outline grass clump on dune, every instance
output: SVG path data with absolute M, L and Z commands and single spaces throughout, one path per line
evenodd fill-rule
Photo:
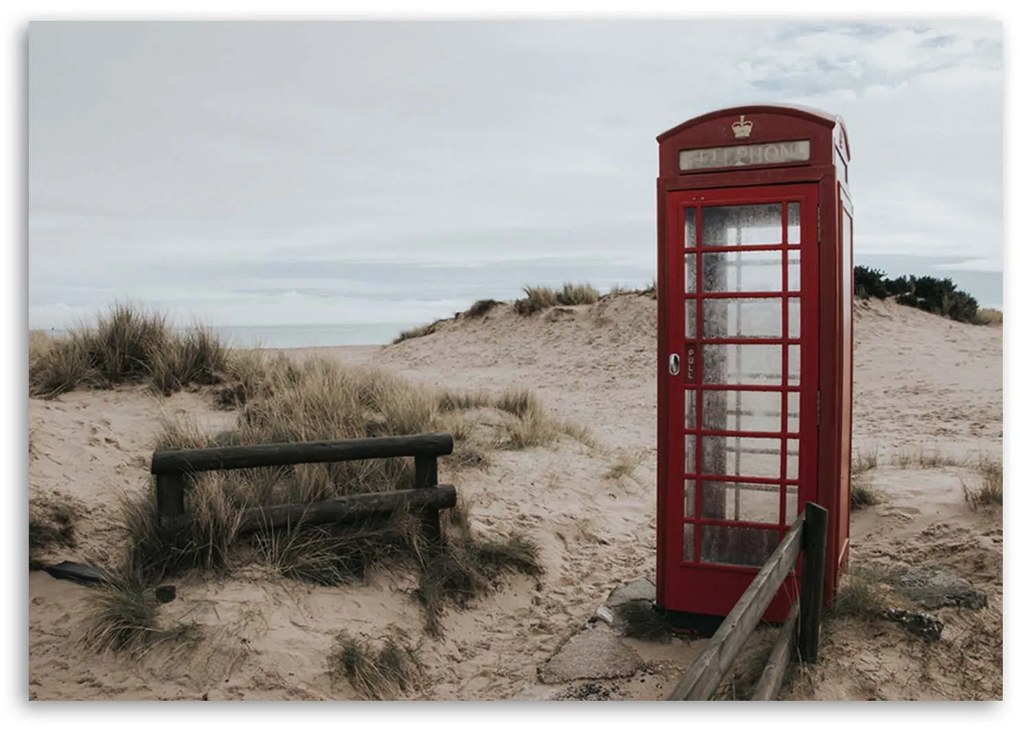
M 973 490 L 965 482 L 963 486 L 965 498 L 969 506 L 975 510 L 985 505 L 1003 505 L 1003 480 L 1001 460 L 995 460 L 982 456 L 978 461 L 976 468 L 981 477 L 981 486 Z
M 109 582 L 93 587 L 89 611 L 84 619 L 85 631 L 80 642 L 85 649 L 95 652 L 110 651 L 123 651 L 139 656 L 157 646 L 176 648 L 187 647 L 201 638 L 201 629 L 197 624 L 177 622 L 168 625 L 160 624 L 158 608 L 159 604 L 152 589 L 128 569 L 114 574 Z
M 111 388 L 118 385 L 145 383 L 158 393 L 169 394 L 191 384 L 215 384 L 227 377 L 231 369 L 227 350 L 215 335 L 205 329 L 197 328 L 182 334 L 171 328 L 162 314 L 150 313 L 130 305 L 116 304 L 107 313 L 98 315 L 96 328 L 78 327 L 63 337 L 52 339 L 39 333 L 30 336 L 29 365 L 30 394 L 48 399 L 78 388 Z
M 464 314 L 464 318 L 480 318 L 487 314 L 499 304 L 499 301 L 492 299 L 483 299 L 475 302 Z
M 598 290 L 588 283 L 579 284 L 567 282 L 560 291 L 556 291 L 549 287 L 541 286 L 524 287 L 525 297 L 514 302 L 514 311 L 522 315 L 531 315 L 557 305 L 570 305 L 593 304 L 599 301 Z
M 403 634 L 397 632 L 397 639 L 391 635 L 380 641 L 372 642 L 356 638 L 345 632 L 337 635 L 333 649 L 327 660 L 329 672 L 334 685 L 341 679 L 345 679 L 363 697 L 375 700 L 392 699 L 399 693 L 416 689 L 423 679 L 422 667 L 415 650 L 407 642 Z

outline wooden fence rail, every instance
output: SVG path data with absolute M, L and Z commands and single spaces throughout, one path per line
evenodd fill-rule
M 197 472 L 382 458 L 413 457 L 415 461 L 415 489 L 357 494 L 314 503 L 265 506 L 247 510 L 242 519 L 242 531 L 265 527 L 278 528 L 298 523 L 327 523 L 340 522 L 407 509 L 419 512 L 423 517 L 426 538 L 435 543 L 440 539 L 439 510 L 456 505 L 456 492 L 454 486 L 438 485 L 438 456 L 452 454 L 453 436 L 445 433 L 424 434 L 343 440 L 192 449 L 158 450 L 152 456 L 150 472 L 156 476 L 157 513 L 162 524 L 171 523 L 184 516 L 187 475 Z
M 794 568 L 800 552 L 804 553 L 800 598 L 788 616 L 755 694 L 756 699 L 773 699 L 777 693 L 790 658 L 795 625 L 799 620 L 800 628 L 798 645 L 802 662 L 813 662 L 817 656 L 821 614 L 825 548 L 828 511 L 817 504 L 807 503 L 804 511 L 796 520 L 740 599 L 721 624 L 705 649 L 692 664 L 669 696 L 668 700 L 709 700 L 721 683 L 786 578 Z

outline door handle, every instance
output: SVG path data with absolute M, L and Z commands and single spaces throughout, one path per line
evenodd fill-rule
M 668 361 L 668 368 L 671 376 L 677 376 L 680 371 L 680 357 L 678 353 L 670 353 Z

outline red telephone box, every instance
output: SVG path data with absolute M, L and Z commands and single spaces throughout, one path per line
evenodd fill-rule
M 829 509 L 824 600 L 832 599 L 849 547 L 853 273 L 852 260 L 852 209 L 848 189 L 849 145 L 841 118 L 797 107 L 768 105 L 725 109 L 695 118 L 659 135 L 658 222 L 658 294 L 659 300 L 657 582 L 657 605 L 691 627 L 706 627 L 728 614 L 808 500 Z M 788 578 L 764 616 L 766 621 L 782 622 L 798 592 L 799 565 L 794 577 Z

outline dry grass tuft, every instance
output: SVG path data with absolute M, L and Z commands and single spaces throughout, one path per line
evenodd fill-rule
M 620 451 L 617 457 L 604 474 L 605 478 L 618 481 L 626 477 L 633 477 L 634 472 L 641 462 L 641 456 L 635 452 Z
M 556 298 L 559 304 L 570 306 L 570 305 L 593 304 L 598 302 L 600 296 L 598 290 L 588 283 L 578 284 L 568 282 L 564 284 L 561 290 L 556 294 Z
M 423 325 L 403 331 L 392 341 L 392 344 L 397 344 L 407 340 L 418 338 L 430 335 L 436 332 L 439 323 L 446 321 L 439 320 L 432 323 Z
M 533 286 L 524 288 L 525 298 L 514 301 L 514 309 L 517 314 L 528 316 L 540 312 L 557 304 L 557 298 L 556 293 L 552 288 L 546 287 Z
M 99 585 L 92 589 L 88 602 L 90 609 L 85 619 L 86 629 L 81 642 L 86 650 L 97 652 L 108 651 L 127 652 L 139 657 L 156 646 L 189 647 L 201 638 L 200 627 L 192 623 L 178 623 L 168 627 L 162 627 L 158 621 L 158 604 L 153 591 L 144 585 L 134 572 L 125 570 L 115 574 L 111 583 Z
M 444 545 L 440 551 L 429 557 L 422 567 L 417 595 L 425 615 L 426 632 L 440 638 L 443 634 L 441 619 L 449 603 L 464 608 L 470 601 L 494 591 L 504 573 L 512 571 L 539 578 L 544 571 L 540 562 L 537 544 L 523 533 L 515 532 L 505 538 L 477 539 L 471 534 L 466 505 L 458 510 L 444 512 Z
M 1000 310 L 989 308 L 979 308 L 975 316 L 973 322 L 979 325 L 1002 325 L 1003 321 L 1003 314 Z
M 857 567 L 843 577 L 833 602 L 828 609 L 828 614 L 838 617 L 856 617 L 868 619 L 878 617 L 889 604 L 888 590 L 883 586 L 881 573 L 875 571 L 868 567 Z
M 477 300 L 464 314 L 464 318 L 481 318 L 501 303 L 492 299 Z
M 114 304 L 109 312 L 98 314 L 96 328 L 80 327 L 72 330 L 65 338 L 50 339 L 37 335 L 30 336 L 29 380 L 30 394 L 48 399 L 77 388 L 111 388 L 120 384 L 147 383 L 156 393 L 169 394 L 191 384 L 216 384 L 228 375 L 228 351 L 211 331 L 200 328 L 179 335 L 167 323 L 165 316 L 125 304 Z
M 588 283 L 578 284 L 569 282 L 564 284 L 560 291 L 556 291 L 549 287 L 542 286 L 524 287 L 525 297 L 514 302 L 514 309 L 516 313 L 527 316 L 543 311 L 558 304 L 566 306 L 597 303 L 600 298 L 598 290 Z
M 852 475 L 851 480 L 850 503 L 851 510 L 856 510 L 866 506 L 875 505 L 881 502 L 881 494 L 874 488 L 872 478 L 861 475 Z
M 417 688 L 423 678 L 422 667 L 415 650 L 406 641 L 405 637 L 399 633 L 396 639 L 391 635 L 380 641 L 371 642 L 357 639 L 346 633 L 339 634 L 327 662 L 330 675 L 334 685 L 341 679 L 346 679 L 356 691 L 366 698 L 375 700 L 392 699 L 400 692 L 406 692 Z
M 894 459 L 894 463 L 900 468 L 917 467 L 926 469 L 953 466 L 965 467 L 969 465 L 967 460 L 944 454 L 936 448 L 916 448 L 901 450 Z
M 855 476 L 876 468 L 878 465 L 878 458 L 877 451 L 873 450 L 866 452 L 858 450 L 851 460 L 851 475 Z
M 980 487 L 972 490 L 965 482 L 963 486 L 965 500 L 974 511 L 985 505 L 1002 505 L 1003 497 L 1003 481 L 1001 460 L 997 460 L 983 456 L 978 459 L 976 469 L 980 473 L 982 482 Z

